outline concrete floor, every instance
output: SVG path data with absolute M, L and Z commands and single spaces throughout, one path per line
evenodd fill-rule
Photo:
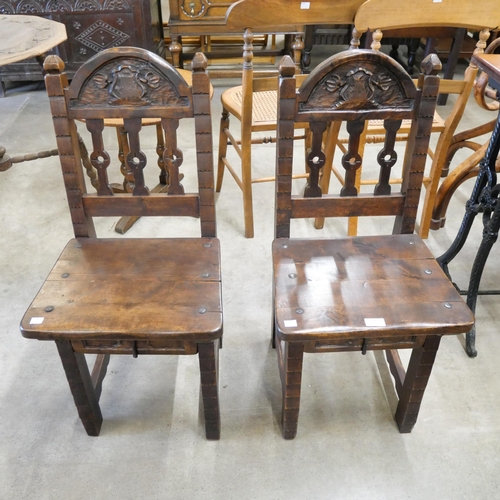
M 198 414 L 199 369 L 196 357 L 112 357 L 101 400 L 104 421 L 100 437 L 88 437 L 79 421 L 54 344 L 25 340 L 18 331 L 20 319 L 72 232 L 58 159 L 54 157 L 17 165 L 0 175 L 0 257 L 0 334 L 2 339 L 0 395 L 0 499 L 191 499 L 489 499 L 500 498 L 500 419 L 498 409 L 500 397 L 500 364 L 495 353 L 500 297 L 480 296 L 477 308 L 478 358 L 469 360 L 463 349 L 463 337 L 444 337 L 414 432 L 401 436 L 393 420 L 396 398 L 381 353 L 306 355 L 298 436 L 292 441 L 283 441 L 280 429 L 280 386 L 275 352 L 270 348 L 271 296 L 270 248 L 273 235 L 273 184 L 255 185 L 256 238 L 244 239 L 241 196 L 233 180 L 227 175 L 217 202 L 219 237 L 222 245 L 225 339 L 220 368 L 222 435 L 220 442 L 206 442 Z M 12 156 L 56 147 L 47 98 L 41 85 L 14 86 L 0 102 L 0 141 Z M 437 257 L 448 247 L 456 234 L 472 184 L 470 180 L 453 199 L 445 229 L 431 233 L 427 243 Z M 464 289 L 482 227 L 477 219 L 470 241 L 451 267 L 455 278 Z M 346 231 L 344 222 L 330 222 L 321 234 L 312 229 L 311 220 L 295 225 L 294 235 L 340 236 Z M 255 147 L 254 163 L 256 172 L 274 171 L 274 145 Z M 141 220 L 128 234 L 132 237 L 167 234 L 163 220 Z M 499 288 L 498 253 L 493 251 L 485 272 L 482 288 Z M 489 119 L 471 101 L 460 127 L 465 129 Z M 213 117 L 215 142 L 217 137 L 221 92 L 226 82 L 214 81 Z M 99 222 L 100 235 L 123 237 L 113 233 L 114 221 L 107 219 Z M 197 222 L 188 222 L 180 231 L 196 234 Z M 361 226 L 361 232 L 374 228 L 370 220 Z M 186 157 L 194 151 L 184 142 Z

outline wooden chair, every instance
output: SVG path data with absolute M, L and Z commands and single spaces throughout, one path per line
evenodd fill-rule
M 352 48 L 359 46 L 359 36 L 369 30 L 374 31 L 372 48 L 379 49 L 383 30 L 413 29 L 414 33 L 417 28 L 426 29 L 440 27 L 461 27 L 476 31 L 482 30 L 475 51 L 483 51 L 491 29 L 500 24 L 500 13 L 497 0 L 486 0 L 477 4 L 460 0 L 448 0 L 444 2 L 430 3 L 426 0 L 415 0 L 403 9 L 399 9 L 400 3 L 396 0 L 368 0 L 356 11 L 354 41 Z M 471 63 L 466 70 L 462 79 L 452 80 L 441 79 L 439 93 L 456 95 L 454 107 L 446 119 L 441 118 L 436 112 L 431 132 L 438 134 L 437 144 L 434 149 L 429 151 L 432 161 L 428 174 L 424 178 L 425 196 L 418 231 L 422 238 L 428 237 L 432 211 L 442 171 L 453 136 L 462 116 L 473 86 L 477 68 Z M 380 142 L 385 131 L 380 121 L 370 121 L 362 137 L 363 144 Z M 377 179 L 362 178 L 359 168 L 356 186 L 377 184 Z M 410 126 L 409 122 L 404 122 L 396 140 L 407 140 Z M 323 192 L 327 192 L 330 179 L 330 169 L 326 167 L 321 185 Z M 357 235 L 357 218 L 349 221 L 349 235 Z M 341 182 L 343 173 L 333 166 L 333 157 L 327 159 L 327 165 L 332 165 L 334 174 Z M 346 138 L 339 140 L 340 150 L 345 153 Z M 315 228 L 323 228 L 323 219 L 315 220 Z M 390 183 L 400 183 L 402 178 L 394 176 Z M 330 140 L 336 140 L 333 135 Z
M 416 421 L 422 398 L 442 335 L 461 333 L 468 330 L 474 321 L 472 314 L 420 238 L 413 233 L 432 121 L 439 84 L 436 74 L 440 65 L 435 55 L 426 60 L 417 88 L 402 66 L 381 52 L 363 49 L 346 51 L 333 56 L 315 68 L 297 91 L 293 64 L 288 58 L 282 62 L 280 70 L 277 144 L 275 238 L 272 248 L 274 279 L 274 323 L 273 342 L 277 349 L 283 396 L 282 419 L 284 439 L 292 439 L 296 435 L 300 403 L 302 367 L 304 353 L 385 350 L 399 399 L 395 418 L 400 432 L 410 432 Z M 331 217 L 364 216 L 396 216 L 392 236 L 364 236 L 333 239 L 297 239 L 290 236 L 291 219 L 319 216 Z M 343 157 L 344 183 L 339 195 L 323 194 L 318 181 L 326 156 L 322 146 L 323 134 L 331 121 L 346 122 L 349 135 L 348 151 Z M 356 171 L 362 165 L 358 151 L 366 120 L 383 119 L 388 132 L 378 157 L 380 168 L 379 182 L 372 193 L 359 193 L 355 185 Z M 292 134 L 295 122 L 308 122 L 312 133 L 312 148 L 306 157 L 310 175 L 303 195 L 292 195 L 292 168 L 294 157 Z M 396 160 L 394 145 L 399 128 L 405 119 L 412 122 L 403 163 L 403 183 L 400 191 L 393 193 L 388 180 L 390 171 Z M 397 348 L 413 348 L 406 375 Z
M 330 4 L 323 2 L 289 2 L 281 0 L 242 0 L 229 8 L 226 18 L 226 24 L 230 32 L 245 31 L 243 59 L 242 85 L 228 89 L 221 96 L 223 108 L 220 129 L 216 192 L 221 191 L 224 171 L 228 170 L 242 191 L 245 232 L 246 238 L 252 238 L 254 234 L 252 184 L 274 180 L 274 176 L 256 177 L 252 176 L 252 145 L 276 142 L 274 136 L 256 137 L 255 132 L 276 131 L 276 103 L 277 75 L 270 78 L 254 78 L 253 60 L 253 32 L 278 33 L 295 33 L 296 39 L 292 45 L 298 73 L 303 43 L 301 35 L 305 25 L 329 21 L 340 24 L 353 22 L 356 10 L 363 0 L 346 0 L 332 9 Z M 233 165 L 227 157 L 227 145 L 233 147 L 241 163 L 241 168 Z M 230 115 L 240 123 L 239 139 L 230 126 Z M 309 8 L 304 8 L 301 4 L 308 4 Z M 304 138 L 303 134 L 295 138 Z
M 485 143 L 477 142 L 477 138 L 492 132 L 497 122 L 496 118 L 477 127 L 460 132 L 453 137 L 448 151 L 444 168 L 447 172 L 455 155 L 461 149 L 472 149 L 472 154 L 455 167 L 439 186 L 433 208 L 430 228 L 434 230 L 439 229 L 445 225 L 448 206 L 454 193 L 463 182 L 478 175 L 479 171 L 479 164 L 485 155 L 489 145 L 489 138 Z M 496 99 L 496 91 L 488 87 L 489 76 L 480 72 L 474 84 L 474 97 L 479 106 L 488 111 L 493 111 L 497 115 L 500 108 L 500 103 L 496 100 L 491 101 L 486 98 Z M 484 53 L 493 53 L 500 50 L 500 38 L 496 38 L 486 49 Z M 496 167 L 497 171 L 500 171 L 500 159 L 498 157 Z
M 45 61 L 46 81 L 75 238 L 69 242 L 20 323 L 23 337 L 55 341 L 82 422 L 88 434 L 95 436 L 100 432 L 102 417 L 98 402 L 110 355 L 176 354 L 180 355 L 199 354 L 202 396 L 207 439 L 218 439 L 220 432 L 218 392 L 218 351 L 222 333 L 220 258 L 214 207 L 212 142 L 209 87 L 205 56 L 199 54 L 194 61 L 193 86 L 189 86 L 174 68 L 160 57 L 142 49 L 129 47 L 104 50 L 82 65 L 69 86 L 61 59 L 52 55 Z M 97 238 L 92 217 L 121 216 L 187 216 L 200 218 L 201 238 Z M 141 119 L 160 118 L 167 142 L 163 158 L 168 169 L 170 182 L 167 193 L 151 193 L 145 183 L 143 170 L 148 160 L 140 148 Z M 130 150 L 126 162 L 134 177 L 133 193 L 115 194 L 110 186 L 107 170 L 110 160 L 103 137 L 104 120 L 122 118 L 129 138 Z M 194 118 L 198 191 L 186 194 L 179 180 L 184 155 L 177 145 L 176 132 L 180 119 Z M 75 120 L 83 120 L 92 137 L 93 149 L 90 157 L 99 177 L 97 194 L 87 194 L 82 168 Z M 88 352 L 98 355 L 91 375 L 84 357 Z

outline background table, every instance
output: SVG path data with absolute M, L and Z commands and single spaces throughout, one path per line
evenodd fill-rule
M 0 16 L 0 67 L 9 64 L 29 58 L 34 57 L 42 64 L 44 54 L 62 42 L 67 38 L 65 26 L 58 22 L 34 16 Z M 0 145 L 0 171 L 4 171 L 11 167 L 13 162 L 11 158 L 5 154 L 5 148 Z M 57 154 L 57 150 L 52 150 L 16 158 L 17 160 L 24 161 Z

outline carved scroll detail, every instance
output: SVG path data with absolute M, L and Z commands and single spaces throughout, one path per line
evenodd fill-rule
M 179 96 L 176 89 L 167 78 L 161 74 L 153 67 L 146 63 L 139 63 L 132 59 L 125 59 L 120 62 L 105 66 L 88 79 L 80 93 L 79 99 L 72 100 L 71 107 L 75 108 L 86 106 L 96 107 L 125 105 L 130 106 L 142 106 L 155 105 L 162 106 L 173 105 L 190 106 L 187 98 Z
M 336 68 L 324 77 L 312 91 L 307 101 L 300 104 L 299 111 L 309 111 L 327 109 L 350 110 L 389 108 L 411 107 L 411 100 L 407 99 L 402 88 L 388 70 L 367 61 L 365 66 L 346 64 Z
M 207 6 L 205 0 L 199 0 L 196 2 L 193 0 L 183 0 L 180 6 L 182 11 L 187 17 L 191 18 L 195 18 L 204 17 L 207 10 Z
M 97 74 L 94 78 L 96 85 L 100 88 L 107 88 L 111 98 L 108 102 L 109 105 L 131 105 L 142 106 L 150 104 L 150 101 L 145 97 L 149 87 L 155 89 L 159 87 L 159 76 L 155 74 L 145 66 L 120 65 L 109 74 Z
M 14 14 L 14 9 L 12 5 L 8 3 L 4 2 L 0 2 L 0 14 L 5 15 Z
M 18 5 L 16 9 L 16 14 L 24 14 L 28 15 L 33 14 L 38 14 L 43 12 L 43 9 L 40 4 L 36 2 L 23 1 L 18 4 Z

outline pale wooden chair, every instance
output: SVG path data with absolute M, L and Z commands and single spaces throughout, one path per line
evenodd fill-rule
M 74 234 L 22 319 L 21 330 L 24 337 L 55 342 L 82 422 L 89 436 L 98 436 L 103 420 L 99 402 L 103 381 L 111 355 L 195 355 L 199 356 L 202 405 L 207 439 L 219 439 L 220 425 L 218 390 L 218 354 L 222 333 L 222 310 L 219 241 L 216 237 L 210 89 L 206 58 L 201 53 L 194 58 L 192 86 L 164 59 L 143 49 L 130 47 L 120 47 L 100 52 L 81 66 L 69 86 L 62 59 L 52 55 L 45 60 L 46 82 Z M 188 238 L 101 238 L 97 236 L 93 218 L 110 216 L 179 216 L 199 218 L 201 236 Z M 145 183 L 144 169 L 147 165 L 147 158 L 140 145 L 142 119 L 160 119 L 166 142 L 163 157 L 169 176 L 168 190 L 152 194 Z M 110 158 L 103 133 L 105 119 L 122 119 L 131 149 L 125 160 L 135 180 L 132 192 L 114 193 L 109 181 Z M 194 119 L 193 143 L 196 149 L 196 160 L 190 169 L 197 181 L 195 192 L 186 192 L 180 180 L 184 155 L 177 142 L 178 121 Z M 91 163 L 97 171 L 97 193 L 87 192 L 81 159 L 76 120 L 83 120 L 92 137 Z M 93 370 L 89 372 L 85 354 L 97 354 Z
M 421 239 L 413 233 L 424 167 L 439 83 L 436 74 L 440 66 L 435 54 L 424 62 L 417 87 L 402 67 L 386 54 L 372 50 L 350 50 L 335 55 L 316 67 L 297 91 L 291 59 L 282 62 L 279 89 L 279 113 L 276 162 L 275 239 L 272 246 L 273 264 L 273 343 L 276 347 L 282 387 L 282 422 L 284 439 L 293 439 L 297 433 L 304 353 L 385 350 L 399 400 L 395 417 L 400 433 L 410 432 L 416 422 L 421 403 L 442 335 L 467 332 L 473 322 L 473 315 Z M 292 219 L 314 217 L 318 215 L 335 217 L 358 216 L 394 216 L 393 234 L 340 238 L 294 238 L 290 228 Z M 346 122 L 350 139 L 347 154 L 343 157 L 344 184 L 339 193 L 323 194 L 317 181 L 327 155 L 322 146 L 324 132 L 331 122 Z M 359 193 L 355 184 L 355 172 L 360 163 L 359 141 L 367 120 L 384 119 L 387 132 L 379 157 L 379 184 L 370 192 Z M 311 174 L 303 195 L 292 195 L 292 172 L 294 157 L 292 134 L 294 123 L 309 122 L 312 138 L 312 148 L 306 159 Z M 389 172 L 393 164 L 395 137 L 404 119 L 411 121 L 410 135 L 402 161 L 403 181 L 400 191 L 390 193 Z M 396 349 L 413 349 L 406 371 Z
M 461 27 L 476 31 L 481 31 L 477 44 L 476 51 L 483 51 L 491 29 L 496 28 L 500 23 L 500 11 L 497 0 L 487 0 L 477 3 L 461 0 L 448 0 L 444 2 L 430 2 L 426 0 L 414 0 L 401 9 L 399 0 L 367 0 L 356 12 L 352 49 L 359 47 L 359 36 L 369 31 L 373 31 L 373 41 L 372 48 L 379 49 L 384 30 L 394 30 L 436 27 Z M 454 106 L 448 117 L 444 120 L 436 111 L 431 131 L 438 135 L 437 144 L 434 150 L 428 150 L 432 161 L 430 168 L 424 178 L 425 196 L 419 224 L 417 228 L 419 235 L 424 238 L 428 237 L 432 211 L 442 171 L 453 136 L 462 116 L 472 89 L 477 72 L 477 68 L 472 62 L 465 71 L 462 79 L 452 80 L 441 79 L 439 91 L 442 94 L 452 94 L 456 96 Z M 365 143 L 377 143 L 385 133 L 381 122 L 372 120 L 367 125 L 362 137 L 361 156 Z M 341 172 L 333 165 L 334 146 L 326 164 L 333 167 L 324 169 L 321 186 L 324 192 L 328 192 L 331 170 L 338 180 L 342 181 Z M 356 186 L 376 184 L 378 180 L 362 178 L 362 167 L 357 172 Z M 331 130 L 329 141 L 336 141 L 341 151 L 345 152 L 345 139 L 339 138 L 336 130 Z M 396 140 L 407 140 L 410 124 L 405 122 Z M 357 235 L 357 219 L 353 218 L 349 220 L 348 235 Z M 323 228 L 323 218 L 315 220 L 315 228 Z M 395 175 L 390 182 L 397 184 L 401 182 L 401 177 Z
M 216 191 L 221 191 L 224 171 L 228 170 L 242 191 L 245 233 L 246 238 L 254 237 L 252 184 L 274 180 L 273 175 L 257 178 L 252 176 L 252 144 L 275 143 L 275 137 L 255 138 L 254 132 L 276 131 L 277 83 L 277 75 L 269 78 L 256 78 L 254 74 L 252 44 L 254 33 L 282 33 L 295 34 L 295 40 L 292 46 L 297 73 L 299 72 L 301 51 L 303 47 L 302 34 L 305 25 L 327 22 L 333 24 L 351 24 L 357 9 L 363 0 L 347 0 L 333 7 L 325 2 L 290 2 L 282 0 L 242 0 L 231 7 L 227 12 L 226 21 L 229 32 L 246 32 L 244 37 L 242 85 L 226 90 L 221 97 L 223 107 L 220 131 Z M 241 163 L 239 167 L 233 166 L 227 157 L 227 145 L 233 147 Z M 239 139 L 230 124 L 230 115 L 239 122 Z M 304 134 L 295 138 L 305 138 Z M 297 85 L 302 81 L 298 77 Z
M 478 175 L 479 171 L 479 164 L 485 155 L 489 145 L 489 139 L 484 143 L 478 141 L 479 137 L 492 132 L 497 122 L 496 116 L 493 120 L 473 128 L 460 132 L 453 137 L 447 156 L 445 167 L 448 170 L 455 154 L 462 149 L 469 149 L 473 152 L 459 164 L 455 166 L 451 172 L 439 186 L 433 208 L 430 228 L 434 230 L 439 229 L 445 225 L 448 206 L 455 192 L 463 182 Z M 491 111 L 498 115 L 500 104 L 497 99 L 497 92 L 488 86 L 489 79 L 487 73 L 479 73 L 474 85 L 474 95 L 476 103 L 484 110 Z M 484 53 L 493 53 L 500 49 L 500 38 L 496 38 L 486 49 Z M 496 163 L 496 169 L 500 172 L 500 156 Z

